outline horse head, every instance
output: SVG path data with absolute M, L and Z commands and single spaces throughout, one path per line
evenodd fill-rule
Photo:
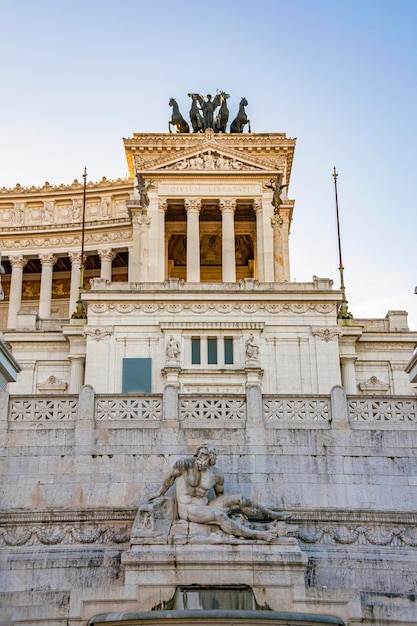
M 169 106 L 173 106 L 172 107 L 176 105 L 174 104 L 177 104 L 175 99 L 174 98 L 170 98 L 169 102 Z
M 244 107 L 248 106 L 248 102 L 245 97 L 242 97 L 240 102 L 240 106 Z

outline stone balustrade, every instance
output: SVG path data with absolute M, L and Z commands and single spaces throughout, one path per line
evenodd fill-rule
M 417 400 L 413 397 L 346 396 L 342 387 L 334 387 L 330 395 L 300 396 L 262 396 L 262 421 L 265 429 L 283 428 L 290 429 L 327 429 L 345 426 L 355 429 L 413 429 L 417 427 Z M 79 420 L 81 405 L 89 418 L 109 428 L 124 427 L 129 423 L 136 427 L 160 427 L 164 419 L 164 394 L 148 394 L 140 396 L 126 395 L 96 395 L 89 385 L 82 387 L 80 395 L 40 395 L 34 396 L 12 395 L 1 391 L 0 414 L 0 423 L 14 427 L 30 427 L 41 424 L 43 428 L 67 427 Z M 248 396 L 238 394 L 225 396 L 213 394 L 208 397 L 188 395 L 178 395 L 176 400 L 177 416 L 180 428 L 211 429 L 227 428 L 238 429 L 244 428 L 254 419 L 248 410 Z M 89 397 L 85 399 L 85 389 L 91 390 Z

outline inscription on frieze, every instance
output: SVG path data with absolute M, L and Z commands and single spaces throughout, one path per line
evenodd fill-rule
M 262 195 L 262 187 L 261 183 L 257 183 L 242 185 L 215 185 L 211 184 L 187 185 L 178 185 L 163 183 L 158 184 L 158 194 L 161 196 L 198 196 L 196 197 L 213 196 L 219 197 L 228 196 L 248 196 L 253 197 Z

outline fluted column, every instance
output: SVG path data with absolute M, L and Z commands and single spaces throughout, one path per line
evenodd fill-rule
M 75 310 L 79 292 L 80 282 L 80 276 L 81 254 L 80 252 L 70 252 L 69 257 L 71 261 L 71 273 L 70 294 L 69 313 L 68 317 L 71 317 Z
M 357 386 L 356 379 L 355 366 L 356 356 L 340 356 L 341 367 L 342 381 L 343 386 L 345 390 L 346 394 L 351 395 L 357 394 Z
M 201 199 L 186 199 L 184 203 L 187 214 L 187 248 L 186 252 L 187 274 L 187 282 L 200 282 L 200 246 L 199 223 L 199 216 L 201 208 Z
M 222 282 L 236 282 L 236 265 L 235 242 L 234 216 L 236 208 L 236 199 L 219 199 L 219 207 L 222 214 Z
M 12 268 L 9 303 L 7 328 L 17 328 L 17 315 L 21 306 L 23 274 L 23 269 L 27 261 L 22 255 L 11 257 L 9 258 Z
M 253 200 L 253 208 L 255 212 L 256 216 L 256 255 L 255 260 L 257 279 L 261 282 L 265 282 L 265 276 L 263 258 L 263 227 L 262 220 L 263 216 L 262 207 L 262 199 L 261 198 Z
M 51 314 L 52 285 L 53 271 L 53 267 L 56 262 L 57 257 L 49 253 L 47 254 L 40 254 L 39 257 L 42 267 L 40 291 L 39 316 L 42 319 L 46 319 L 50 318 Z
M 112 278 L 112 262 L 116 255 L 116 253 L 111 249 L 105 249 L 101 250 L 97 250 L 101 261 L 101 266 L 100 277 L 105 279 L 111 282 Z

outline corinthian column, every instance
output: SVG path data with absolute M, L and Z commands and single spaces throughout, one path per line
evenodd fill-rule
M 78 297 L 79 290 L 80 284 L 80 276 L 81 254 L 80 252 L 70 252 L 69 257 L 71 261 L 71 274 L 70 293 L 69 314 L 70 319 L 75 310 Z
M 236 282 L 236 266 L 235 243 L 234 215 L 236 208 L 236 199 L 219 199 L 219 207 L 222 214 L 222 282 Z
M 98 252 L 101 262 L 101 270 L 100 277 L 105 279 L 111 282 L 112 278 L 112 262 L 116 255 L 114 251 L 110 249 L 105 249 L 103 250 L 99 250 Z
M 184 203 L 187 214 L 187 245 L 186 258 L 187 268 L 186 272 L 187 282 L 200 282 L 200 247 L 199 224 L 199 216 L 201 208 L 201 199 L 186 199 Z
M 9 258 L 12 268 L 9 303 L 7 328 L 17 328 L 17 315 L 21 305 L 22 291 L 23 273 L 23 269 L 27 261 L 22 255 Z
M 39 258 L 41 262 L 42 268 L 40 291 L 39 316 L 42 319 L 46 319 L 50 318 L 51 314 L 52 285 L 53 271 L 53 267 L 56 262 L 57 257 L 52 254 L 40 254 Z

